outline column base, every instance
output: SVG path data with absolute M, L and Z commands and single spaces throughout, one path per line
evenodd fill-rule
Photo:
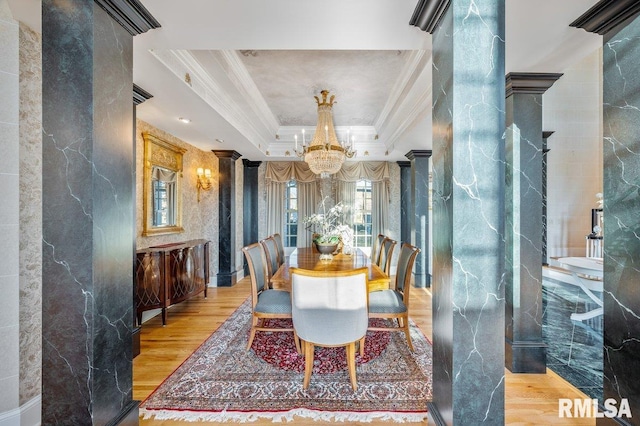
M 217 286 L 220 287 L 230 287 L 236 284 L 237 280 L 237 272 L 233 271 L 235 272 L 229 273 L 219 273 L 217 276 Z
M 126 406 L 123 409 L 116 418 L 114 418 L 111 422 L 107 423 L 107 426 L 139 426 L 139 407 L 140 401 L 133 400 Z
M 507 338 L 505 340 L 505 364 L 506 368 L 513 373 L 523 373 L 542 374 L 546 373 L 546 351 L 547 345 L 541 341 L 529 342 L 531 341 L 518 341 L 514 342 Z
M 432 402 L 428 402 L 427 405 L 428 424 L 434 424 L 438 426 L 446 426 L 446 422 L 440 413 L 436 404 Z
M 414 274 L 414 287 L 419 288 L 430 288 L 431 280 L 431 275 L 429 274 Z

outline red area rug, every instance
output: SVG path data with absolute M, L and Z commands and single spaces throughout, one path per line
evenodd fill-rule
M 304 372 L 304 356 L 296 351 L 293 333 L 263 333 L 257 332 L 252 345 L 252 349 L 256 355 L 272 365 L 284 370 L 299 372 Z M 313 374 L 324 374 L 333 373 L 343 370 L 347 370 L 346 353 L 345 348 L 325 348 L 317 347 L 314 356 L 314 365 Z M 390 332 L 372 331 L 366 335 L 364 353 L 361 357 L 358 351 L 356 358 L 356 365 L 364 364 L 378 357 L 386 348 L 390 340 Z M 291 320 L 277 320 L 267 320 L 267 326 L 271 328 L 292 328 Z M 385 321 L 380 319 L 372 319 L 370 324 L 378 327 L 385 326 Z
M 289 345 L 293 345 L 290 332 L 264 333 L 260 343 L 255 341 L 250 351 L 245 350 L 250 324 L 250 307 L 248 299 L 172 374 L 140 405 L 140 414 L 145 418 L 222 422 L 230 421 L 241 422 L 253 421 L 259 418 L 270 418 L 274 421 L 292 420 L 296 416 L 328 421 L 367 422 L 375 419 L 417 422 L 426 420 L 427 404 L 432 397 L 431 374 L 431 345 L 418 328 L 411 322 L 411 331 L 415 352 L 409 352 L 403 333 L 386 333 L 375 338 L 374 333 L 368 333 L 366 340 L 382 349 L 371 359 L 361 359 L 357 367 L 358 391 L 352 392 L 347 371 L 339 367 L 345 356 L 323 356 L 318 348 L 315 354 L 333 365 L 329 367 L 322 367 L 317 362 L 308 390 L 302 390 L 303 369 L 295 366 L 298 361 L 285 361 L 282 366 L 272 364 L 275 353 L 291 351 Z M 253 348 L 269 354 L 270 362 L 257 355 Z M 265 351 L 257 346 L 270 348 Z

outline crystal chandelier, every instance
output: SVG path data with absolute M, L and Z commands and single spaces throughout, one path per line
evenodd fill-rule
M 302 149 L 298 151 L 297 138 L 297 134 L 295 137 L 295 151 L 297 156 L 303 158 L 313 173 L 321 175 L 324 178 L 339 171 L 346 157 L 351 159 L 356 153 L 353 149 L 353 140 L 349 141 L 348 135 L 346 143 L 340 143 L 335 133 L 332 116 L 332 108 L 335 96 L 333 94 L 327 102 L 327 97 L 329 93 L 326 89 L 321 91 L 322 100 L 314 96 L 318 106 L 318 118 L 316 130 L 310 143 L 306 146 L 304 129 L 302 132 Z

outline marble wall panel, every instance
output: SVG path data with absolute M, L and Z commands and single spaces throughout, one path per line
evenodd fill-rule
M 502 283 L 504 267 L 504 92 L 504 0 L 491 0 L 480 3 L 463 0 L 453 0 L 433 33 L 433 125 L 434 129 L 433 142 L 433 281 L 433 402 L 428 405 L 433 419 L 446 424 L 503 424 L 504 418 L 504 330 L 495 324 L 504 324 L 504 288 Z
M 244 199 L 244 193 L 243 189 L 244 185 L 244 167 L 243 163 L 240 159 L 235 162 L 236 168 L 235 174 L 236 178 L 235 188 L 236 190 L 235 200 L 236 204 L 235 213 L 235 224 L 236 228 L 235 233 L 236 238 L 235 245 L 236 254 L 235 252 L 236 271 L 244 271 L 243 264 L 243 254 L 241 250 L 243 246 L 244 234 L 244 229 L 243 225 L 244 221 L 243 213 Z M 238 279 L 242 278 L 243 272 L 239 272 Z
M 218 270 L 218 258 L 214 254 L 218 252 L 218 234 L 217 230 L 218 216 L 218 160 L 212 152 L 203 151 L 176 137 L 139 119 L 136 122 L 136 243 L 137 249 L 158 245 L 195 239 L 204 238 L 211 241 L 210 269 L 211 273 L 211 285 L 215 285 L 215 276 Z M 149 236 L 142 236 L 143 224 L 143 182 L 144 144 L 143 133 L 149 133 L 169 142 L 186 150 L 183 156 L 182 216 L 184 233 Z M 212 169 L 212 188 L 208 191 L 201 191 L 200 196 L 201 201 L 197 203 L 197 176 L 196 171 L 198 167 Z
M 604 91 L 604 258 L 604 397 L 620 401 L 623 397 L 628 399 L 633 417 L 625 419 L 631 424 L 640 424 L 636 418 L 640 412 L 640 329 L 640 293 L 637 288 L 640 281 L 640 197 L 640 101 L 640 76 L 637 65 L 640 58 L 640 18 L 636 18 L 618 31 L 605 37 L 603 51 Z
M 42 272 L 42 92 L 41 35 L 20 23 L 20 403 L 23 404 L 41 394 L 42 320 L 41 316 L 42 302 L 41 276 Z
M 133 37 L 96 4 L 77 2 L 65 5 L 43 1 L 43 226 L 42 301 L 43 333 L 42 373 L 42 424 L 52 424 L 64 419 L 70 424 L 108 424 L 135 407 L 132 397 L 132 358 L 131 335 L 133 324 L 132 276 L 133 262 L 133 171 L 132 71 Z

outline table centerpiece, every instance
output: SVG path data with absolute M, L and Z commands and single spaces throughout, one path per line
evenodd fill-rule
M 340 223 L 343 217 L 344 207 L 341 201 L 327 210 L 326 207 L 328 197 L 325 197 L 320 204 L 319 212 L 306 217 L 303 222 L 308 230 L 312 232 L 313 236 L 313 242 L 320 254 L 320 260 L 331 260 L 333 254 L 339 252 L 339 246 L 342 242 L 343 248 L 349 248 L 344 254 L 350 254 L 352 249 L 353 232 L 350 226 Z

